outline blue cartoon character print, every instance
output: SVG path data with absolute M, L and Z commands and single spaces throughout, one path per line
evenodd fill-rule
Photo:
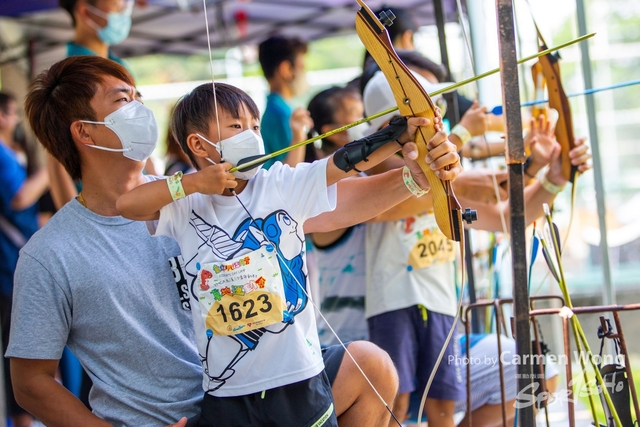
M 189 223 L 193 227 L 201 241 L 198 251 L 209 250 L 220 259 L 229 260 L 258 249 L 263 246 L 274 249 L 277 253 L 277 258 L 282 275 L 287 309 L 283 312 L 284 322 L 240 334 L 225 337 L 239 344 L 235 353 L 227 351 L 219 356 L 226 358 L 229 362 L 221 372 L 213 372 L 207 358 L 208 351 L 200 355 L 204 371 L 211 381 L 209 391 L 219 390 L 235 372 L 234 367 L 248 352 L 256 349 L 263 335 L 268 334 L 280 334 L 295 321 L 295 316 L 306 308 L 308 300 L 306 292 L 307 284 L 307 276 L 303 269 L 304 241 L 298 236 L 298 224 L 285 210 L 276 210 L 264 218 L 248 218 L 242 222 L 231 236 L 217 226 L 209 224 L 198 214 L 192 212 Z M 190 290 L 192 297 L 197 299 L 195 288 L 198 284 L 195 255 L 186 265 L 187 274 L 190 278 Z M 207 331 L 208 347 L 213 336 L 212 331 Z M 218 359 L 217 365 L 221 366 Z

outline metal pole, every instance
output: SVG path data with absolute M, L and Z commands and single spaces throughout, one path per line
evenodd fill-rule
M 448 52 L 446 44 L 446 38 L 444 10 L 442 0 L 433 0 L 435 20 L 438 32 L 439 44 L 441 55 L 441 62 L 445 67 L 447 71 L 447 81 L 452 81 Z M 477 299 L 476 294 L 474 269 L 473 268 L 473 255 L 471 245 L 471 236 L 469 230 L 464 228 L 465 250 L 465 268 L 467 273 L 469 297 L 471 303 L 475 303 Z M 449 94 L 445 94 L 444 96 L 449 106 L 447 110 L 446 115 L 450 123 L 452 129 L 460 120 L 458 101 L 456 92 Z M 471 320 L 473 333 L 480 333 L 480 318 L 473 312 Z M 466 279 L 462 276 L 461 280 Z
M 518 390 L 532 390 L 531 336 L 530 338 L 529 299 L 527 285 L 527 263 L 523 167 L 526 157 L 522 133 L 518 74 L 515 37 L 515 27 L 512 0 L 496 0 L 503 102 L 505 109 L 507 137 L 507 149 L 506 158 L 509 169 L 509 192 L 512 265 L 513 271 L 513 295 L 517 352 L 521 362 L 518 366 Z M 518 426 L 530 427 L 535 425 L 534 408 L 530 403 L 518 408 Z
M 602 171 L 602 166 L 596 122 L 596 113 L 593 93 L 585 96 L 588 120 L 589 136 L 591 143 L 591 147 L 593 158 L 593 165 L 594 179 L 600 234 L 600 241 L 599 245 L 602 262 L 603 284 L 603 305 L 616 304 L 615 288 L 611 278 L 611 272 L 607 238 L 605 194 Z M 588 42 L 582 42 L 580 45 L 582 61 L 582 68 L 585 90 L 593 88 L 591 69 L 591 65 Z M 577 12 L 578 30 L 579 34 L 587 34 L 586 17 L 584 5 L 584 0 L 576 0 Z

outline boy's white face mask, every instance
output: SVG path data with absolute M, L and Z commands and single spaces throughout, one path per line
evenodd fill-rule
M 251 130 L 246 130 L 229 138 L 222 140 L 217 144 L 210 141 L 200 134 L 195 134 L 214 147 L 220 154 L 222 161 L 230 163 L 234 166 L 238 166 L 238 162 L 244 159 L 252 157 L 261 156 L 265 154 L 263 138 Z M 255 176 L 262 166 L 261 164 L 248 170 L 240 170 L 232 173 L 236 178 L 241 179 L 248 180 Z M 207 158 L 211 163 L 215 163 L 211 159 Z
M 122 145 L 121 149 L 112 148 L 95 145 L 87 145 L 90 147 L 106 151 L 115 152 L 121 152 L 127 158 L 137 161 L 146 161 L 150 156 L 156 147 L 158 136 L 158 125 L 152 110 L 147 107 L 138 101 L 134 100 L 108 115 L 102 122 L 94 121 L 80 120 L 81 122 L 93 124 L 100 124 L 104 125 L 115 133 L 118 137 Z

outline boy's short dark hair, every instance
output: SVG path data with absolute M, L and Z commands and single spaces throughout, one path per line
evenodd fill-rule
M 187 144 L 187 137 L 193 133 L 208 133 L 210 124 L 216 117 L 213 89 L 213 83 L 207 83 L 199 86 L 180 99 L 174 108 L 170 125 L 172 134 L 188 157 L 194 167 L 198 168 L 195 157 Z M 223 83 L 216 83 L 215 88 L 217 107 L 229 113 L 235 118 L 239 118 L 240 108 L 244 105 L 254 119 L 260 120 L 259 109 L 249 95 L 237 87 Z
M 83 1 L 93 6 L 95 6 L 96 0 L 59 0 L 59 4 L 61 8 L 65 9 L 68 12 L 72 19 L 73 24 L 74 28 L 76 24 L 74 13 L 74 11 L 76 6 L 79 1 Z
M 81 171 L 80 156 L 72 137 L 70 126 L 76 120 L 97 121 L 96 114 L 90 103 L 98 88 L 106 76 L 112 76 L 134 87 L 134 80 L 126 69 L 115 61 L 97 56 L 76 56 L 64 59 L 39 75 L 32 83 L 25 101 L 25 112 L 34 133 L 46 150 L 50 153 L 62 164 L 73 179 L 81 179 Z
M 258 58 L 264 74 L 267 79 L 271 79 L 275 73 L 280 64 L 287 61 L 293 65 L 297 55 L 307 53 L 307 44 L 297 38 L 286 38 L 279 36 L 273 36 L 263 41 L 259 46 Z

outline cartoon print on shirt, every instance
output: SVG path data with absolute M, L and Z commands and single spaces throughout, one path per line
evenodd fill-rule
M 196 289 L 200 284 L 196 267 L 198 255 L 202 255 L 202 250 L 209 250 L 220 260 L 230 260 L 256 250 L 263 246 L 273 245 L 278 255 L 277 257 L 282 276 L 287 309 L 283 312 L 284 322 L 240 334 L 227 336 L 238 344 L 237 350 L 218 355 L 218 366 L 221 359 L 229 360 L 222 372 L 212 372 L 207 359 L 208 349 L 213 335 L 212 331 L 207 330 L 208 345 L 205 354 L 200 356 L 204 371 L 211 381 L 209 391 L 218 390 L 235 372 L 234 367 L 248 352 L 256 349 L 262 336 L 266 333 L 279 334 L 295 321 L 294 317 L 307 307 L 307 296 L 301 286 L 306 287 L 307 277 L 303 269 L 304 241 L 297 235 L 298 224 L 285 210 L 276 210 L 264 218 L 248 218 L 242 222 L 231 236 L 217 226 L 207 223 L 204 218 L 192 211 L 189 223 L 193 228 L 201 242 L 196 255 L 186 263 L 185 270 L 190 280 L 190 291 L 193 299 L 197 300 Z

